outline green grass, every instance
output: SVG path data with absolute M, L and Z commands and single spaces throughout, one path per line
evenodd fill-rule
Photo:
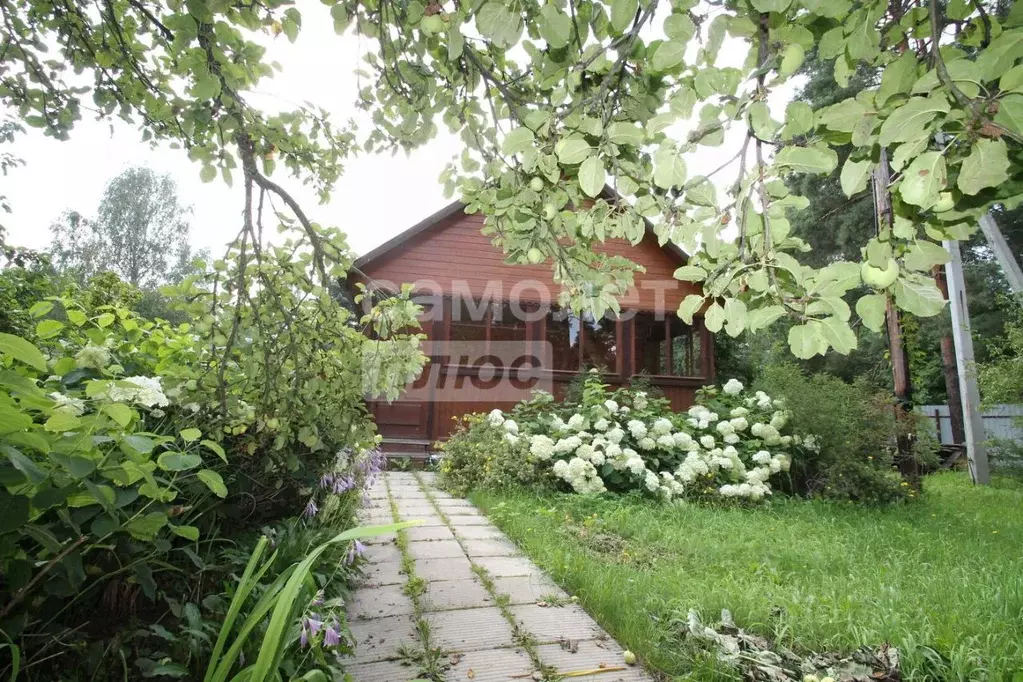
M 575 595 L 597 620 L 650 668 L 674 679 L 712 680 L 729 678 L 706 657 L 690 647 L 677 632 L 689 609 L 697 609 L 706 621 L 716 621 L 722 608 L 731 610 L 737 624 L 801 650 L 848 651 L 889 641 L 902 650 L 903 680 L 1010 680 L 1023 666 L 1023 490 L 1019 487 L 973 487 L 962 474 L 942 474 L 926 479 L 924 500 L 908 505 L 881 509 L 815 501 L 777 500 L 764 507 L 743 509 L 691 505 L 669 506 L 634 498 L 602 498 L 525 492 L 477 492 L 471 497 L 558 582 Z

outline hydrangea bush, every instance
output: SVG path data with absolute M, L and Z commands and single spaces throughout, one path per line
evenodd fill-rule
M 526 451 L 526 461 L 531 467 L 549 468 L 554 477 L 579 493 L 623 492 L 638 491 L 665 499 L 703 497 L 761 499 L 772 493 L 772 481 L 787 473 L 793 458 L 817 448 L 814 435 L 793 433 L 783 402 L 761 391 L 751 392 L 733 378 L 721 388 L 707 387 L 698 392 L 696 404 L 685 413 L 672 413 L 664 399 L 653 399 L 644 391 L 625 388 L 611 392 L 597 373 L 586 375 L 581 402 L 555 406 L 550 395 L 540 395 L 507 413 L 496 409 L 477 421 L 477 430 L 500 431 L 499 441 L 489 435 L 491 460 Z M 470 430 L 457 433 L 447 445 L 448 450 L 462 448 L 461 440 L 480 437 Z M 450 461 L 442 465 L 442 472 L 450 478 L 460 462 Z

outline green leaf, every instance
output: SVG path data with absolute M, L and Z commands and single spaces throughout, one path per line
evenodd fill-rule
M 88 318 L 84 313 L 78 310 L 68 309 L 66 311 L 66 315 L 69 321 L 76 326 L 81 326 L 87 322 Z
M 201 456 L 195 454 L 182 452 L 164 452 L 157 458 L 157 463 L 160 468 L 166 471 L 177 472 L 189 470 L 201 465 L 202 461 Z
M 638 8 L 638 0 L 611 0 L 610 11 L 610 24 L 615 33 L 619 34 L 624 33 L 635 18 Z
M 0 333 L 0 352 L 32 367 L 41 372 L 47 372 L 47 363 L 45 358 L 36 346 L 21 337 L 5 333 Z
M 897 59 L 886 67 L 882 74 L 881 83 L 874 102 L 879 109 L 894 95 L 909 92 L 915 82 L 917 61 L 914 51 L 907 50 Z
M 221 83 L 218 78 L 208 73 L 204 73 L 201 75 L 197 76 L 191 91 L 192 96 L 199 100 L 208 100 L 216 98 L 221 92 Z
M 503 152 L 507 155 L 512 155 L 524 152 L 532 147 L 535 137 L 533 131 L 523 125 L 510 131 L 503 141 L 502 148 Z
M 813 129 L 815 116 L 812 108 L 807 103 L 798 101 L 792 101 L 786 107 L 785 125 L 784 134 L 787 139 L 791 139 L 793 136 L 805 134 Z
M 713 333 L 720 331 L 725 321 L 725 312 L 723 307 L 715 301 L 706 310 L 704 318 L 706 328 Z
M 664 189 L 669 189 L 673 187 L 681 187 L 685 182 L 687 175 L 685 162 L 672 148 L 662 147 L 653 154 L 654 170 L 654 184 Z
M 823 109 L 818 115 L 819 122 L 829 129 L 840 132 L 852 132 L 855 127 L 867 114 L 867 110 L 864 104 L 854 98 L 849 98 L 843 101 Z
M 119 403 L 111 403 L 103 406 L 102 411 L 109 415 L 112 419 L 122 427 L 126 427 L 131 421 L 136 412 L 126 405 Z
M 207 487 L 212 492 L 220 498 L 225 498 L 227 494 L 227 489 L 220 474 L 215 471 L 208 469 L 203 469 L 197 472 L 197 476 Z
M 1017 91 L 1023 88 L 1023 64 L 1018 64 L 1002 75 L 999 81 L 999 89 L 1003 92 Z
M 64 327 L 63 323 L 56 320 L 43 320 L 36 325 L 35 332 L 36 336 L 43 339 L 50 338 L 56 336 Z
M 552 48 L 557 49 L 567 46 L 571 37 L 572 27 L 571 20 L 568 15 L 562 12 L 551 2 L 542 7 L 537 25 L 540 35 Z
M 840 178 L 840 182 L 843 191 L 849 198 L 865 189 L 873 168 L 873 163 L 868 159 L 860 161 L 856 161 L 850 157 L 843 166 Z
M 580 163 L 590 156 L 592 149 L 585 139 L 578 137 L 567 137 L 560 140 L 555 147 L 555 151 L 561 164 L 566 165 L 574 165 Z
M 56 453 L 51 453 L 50 457 L 60 466 L 69 472 L 74 478 L 81 479 L 90 474 L 96 469 L 97 463 L 90 459 L 84 457 L 73 455 L 67 456 Z
M 211 440 L 204 440 L 200 443 L 217 454 L 226 464 L 228 460 L 225 452 L 223 448 L 220 444 L 215 442 Z
M 179 536 L 194 542 L 198 540 L 200 535 L 199 533 L 199 529 L 193 526 L 179 526 L 171 525 L 170 528 L 171 532 Z
M 12 465 L 26 477 L 31 484 L 36 485 L 47 479 L 47 473 L 42 470 L 30 459 L 15 448 L 9 445 L 3 444 L 0 448 Z
M 179 436 L 186 442 L 192 442 L 199 439 L 202 435 L 202 431 L 196 428 L 189 428 L 183 430 L 179 432 Z
M 969 156 L 964 160 L 958 178 L 957 186 L 964 194 L 973 195 L 988 187 L 996 187 L 1008 179 L 1009 161 L 1007 155 L 1007 147 L 1005 141 L 984 138 L 980 138 L 974 145 Z
M 494 43 L 497 47 L 509 48 L 516 44 L 521 36 L 523 28 L 522 17 L 517 11 L 512 11 L 496 0 L 489 0 L 478 10 L 476 17 L 476 23 L 477 29 L 482 36 Z
M 944 247 L 936 243 L 925 240 L 918 240 L 904 256 L 905 267 L 918 271 L 929 272 L 933 266 L 947 263 L 950 259 L 950 255 Z
M 728 298 L 725 302 L 724 309 L 726 321 L 725 328 L 726 333 L 733 338 L 738 336 L 747 327 L 747 309 L 745 303 L 738 299 Z
M 56 432 L 62 432 L 73 431 L 82 425 L 82 420 L 78 417 L 68 411 L 60 410 L 53 413 L 43 426 L 47 431 Z
M 894 110 L 882 124 L 880 131 L 879 143 L 884 147 L 899 142 L 908 142 L 924 137 L 928 137 L 928 125 L 939 113 L 947 113 L 951 110 L 948 101 L 942 96 L 934 97 L 914 97 L 900 107 Z
M 9 434 L 15 432 L 19 432 L 32 426 L 33 422 L 31 415 L 19 409 L 15 405 L 0 402 L 0 434 Z
M 38 301 L 29 308 L 29 313 L 31 317 L 36 318 L 42 317 L 52 311 L 54 306 L 52 302 L 48 301 Z
M 217 175 L 217 170 L 213 165 L 205 164 L 200 171 L 200 180 L 204 183 L 209 183 L 216 179 Z
M 676 280 L 695 282 L 703 281 L 706 277 L 706 271 L 701 267 L 693 265 L 686 265 L 678 267 L 674 272 L 673 276 Z M 702 297 L 699 297 L 701 304 L 702 302 Z
M 134 538 L 142 540 L 152 540 L 161 529 L 168 524 L 168 518 L 164 513 L 158 512 L 152 512 L 144 516 L 135 518 L 127 525 L 126 529 Z
M 11 495 L 4 486 L 0 486 L 0 535 L 17 530 L 30 519 L 30 506 L 29 499 L 21 495 Z
M 822 323 L 815 321 L 810 321 L 804 324 L 791 327 L 788 334 L 788 343 L 793 354 L 800 359 L 809 359 L 819 354 L 823 355 L 827 350 L 828 342 L 824 335 Z
M 898 307 L 920 317 L 927 317 L 936 315 L 943 310 L 946 302 L 940 291 L 935 284 L 932 278 L 914 274 L 898 279 L 893 286 L 892 290 L 895 296 L 895 302 Z
M 687 324 L 692 325 L 693 321 L 693 317 L 699 310 L 702 306 L 704 302 L 704 297 L 696 294 L 689 294 L 681 303 L 677 312 L 678 316 Z
M 696 31 L 696 26 L 688 14 L 681 13 L 679 14 L 672 14 L 667 17 L 664 22 L 664 31 L 668 38 L 674 40 L 684 43 L 688 43 L 693 37 Z
M 801 45 L 793 43 L 788 45 L 782 54 L 782 59 L 778 70 L 781 75 L 786 76 L 790 75 L 796 72 L 802 64 L 805 58 L 805 50 Z
M 899 193 L 906 202 L 926 209 L 934 205 L 939 200 L 939 194 L 945 187 L 947 183 L 947 173 L 944 157 L 940 152 L 930 151 L 919 155 L 904 172 L 903 178 L 899 185 Z
M 762 13 L 769 12 L 781 12 L 788 8 L 791 3 L 791 0 L 751 0 L 751 4 L 755 10 Z
M 790 146 L 782 149 L 775 157 L 775 165 L 796 172 L 805 173 L 828 174 L 832 172 L 837 165 L 838 159 L 837 155 L 832 149 L 822 149 L 814 147 L 800 147 Z
M 606 177 L 604 168 L 600 159 L 595 156 L 591 156 L 584 161 L 580 166 L 578 178 L 580 186 L 584 193 L 591 198 L 599 195 L 603 189 Z
M 645 135 L 643 129 L 634 123 L 618 121 L 610 124 L 608 128 L 608 137 L 611 142 L 621 145 L 638 146 L 643 143 Z
M 802 6 L 814 14 L 822 17 L 831 18 L 841 18 L 848 12 L 851 6 L 849 0 L 800 0 Z
M 748 328 L 752 332 L 756 332 L 769 326 L 785 315 L 785 309 L 779 305 L 773 305 L 755 309 L 749 312 Z
M 1018 135 L 1023 135 L 1023 94 L 1011 94 L 998 101 L 998 110 L 994 117 L 994 122 L 1004 127 Z
M 848 322 L 837 316 L 831 316 L 821 320 L 822 331 L 825 339 L 839 354 L 846 355 L 857 347 L 857 340 L 856 336 Z
M 110 313 L 103 313 L 96 318 L 97 325 L 101 328 L 105 328 L 109 326 L 114 322 L 116 318 L 114 314 Z
M 686 48 L 686 43 L 676 40 L 668 40 L 660 44 L 655 51 L 651 60 L 651 68 L 655 71 L 662 72 L 672 68 L 682 63 Z

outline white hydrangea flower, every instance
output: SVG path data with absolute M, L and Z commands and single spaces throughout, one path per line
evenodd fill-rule
M 761 465 L 771 461 L 772 457 L 771 453 L 765 450 L 760 450 L 751 457 L 753 462 Z
M 95 345 L 90 343 L 84 347 L 75 355 L 75 359 L 78 366 L 82 368 L 103 369 L 109 365 L 111 358 L 109 351 L 104 347 Z
M 653 471 L 648 471 L 645 476 L 644 484 L 649 491 L 654 492 L 658 490 L 660 483 L 657 475 Z
M 637 391 L 634 395 L 633 404 L 634 408 L 640 410 L 646 409 L 648 405 L 647 393 L 643 391 Z
M 595 451 L 592 445 L 584 443 L 576 449 L 575 454 L 577 458 L 587 461 L 592 461 L 592 457 Z
M 606 431 L 610 425 L 610 422 L 605 418 L 599 418 L 594 422 L 593 427 L 597 431 Z
M 741 438 L 738 434 L 734 433 L 730 433 L 725 435 L 723 439 L 726 444 L 735 444 L 741 442 Z
M 654 434 L 660 435 L 669 434 L 672 429 L 672 424 L 669 419 L 662 417 L 655 420 L 655 421 L 651 429 Z
M 112 383 L 106 392 L 105 397 L 109 400 L 115 402 L 132 402 L 136 404 L 151 407 L 157 406 L 164 407 L 170 405 L 169 401 L 163 391 L 159 377 L 134 376 L 121 379 Z
M 569 437 L 561 439 L 554 445 L 554 451 L 559 454 L 567 454 L 575 451 L 582 444 L 582 440 L 577 436 L 569 436 Z
M 741 406 L 732 409 L 730 413 L 730 417 L 735 418 L 748 416 L 749 412 L 747 408 Z
M 721 435 L 727 435 L 735 432 L 735 430 L 730 421 L 722 421 L 717 424 L 716 429 Z
M 553 474 L 559 478 L 565 479 L 567 475 L 568 471 L 568 463 L 564 460 L 558 460 L 554 463 L 553 470 Z
M 620 443 L 624 437 L 624 432 L 617 424 L 607 432 L 606 435 L 607 440 L 611 443 L 616 444 Z
M 586 420 L 584 416 L 578 413 L 576 413 L 570 417 L 567 424 L 569 429 L 576 431 L 583 431 L 586 427 Z
M 691 436 L 687 433 L 683 431 L 678 431 L 672 435 L 674 445 L 679 448 L 687 448 L 694 442 Z
M 548 436 L 541 434 L 537 434 L 530 437 L 530 451 L 533 456 L 542 461 L 547 461 L 553 456 L 554 450 L 554 441 Z
M 785 435 L 781 437 L 781 444 L 786 447 L 790 446 L 793 442 L 793 437 L 789 435 Z
M 746 430 L 749 426 L 748 420 L 744 417 L 733 417 L 729 422 L 735 432 L 741 432 Z
M 620 408 L 619 404 L 615 401 L 611 399 L 607 399 L 604 403 L 605 408 L 612 414 L 617 414 Z
M 506 419 L 503 425 L 504 429 L 508 432 L 512 434 L 518 434 L 519 430 L 518 424 L 514 420 L 510 419 Z
M 724 393 L 731 395 L 737 395 L 743 391 L 744 385 L 734 378 L 726 382 L 723 388 Z
M 627 422 L 627 427 L 634 439 L 639 440 L 647 435 L 647 427 L 642 421 L 634 419 Z
M 638 439 L 637 444 L 640 449 L 647 450 L 653 450 L 656 446 L 656 442 L 652 437 L 646 436 Z
M 812 451 L 819 451 L 819 443 L 817 438 L 813 434 L 809 434 L 802 437 L 802 446 Z
M 48 395 L 56 403 L 53 410 L 69 413 L 75 416 L 79 416 L 83 414 L 86 408 L 86 404 L 83 400 L 69 396 L 59 392 L 53 392 Z
M 568 428 L 566 423 L 564 421 L 560 416 L 555 415 L 551 420 L 551 427 L 554 433 L 559 434 L 565 432 Z
M 750 430 L 752 435 L 759 438 L 763 436 L 764 428 L 768 425 L 758 422 L 752 424 Z
M 669 434 L 663 434 L 656 439 L 656 442 L 659 447 L 669 450 L 674 449 L 675 445 L 674 438 Z
M 500 426 L 504 423 L 505 419 L 503 412 L 499 409 L 495 408 L 489 413 L 487 418 L 489 423 L 493 426 Z
M 607 458 L 612 459 L 619 457 L 623 451 L 619 445 L 615 443 L 608 443 L 605 448 L 604 451 Z
M 646 469 L 645 464 L 641 457 L 640 457 L 633 452 L 633 456 L 629 456 L 626 462 L 626 466 L 632 474 L 639 476 Z
M 783 411 L 776 411 L 772 416 L 770 423 L 771 426 L 778 430 L 784 428 L 788 421 L 788 414 Z
M 706 449 L 711 449 L 715 447 L 716 442 L 713 436 L 708 434 L 700 437 L 699 441 L 701 446 Z
M 606 461 L 606 457 L 603 451 L 594 449 L 589 458 L 590 462 L 596 466 L 602 466 Z
M 628 415 L 631 411 L 629 407 L 627 406 L 621 406 L 618 413 L 623 416 Z
M 516 445 L 519 441 L 519 437 L 516 433 L 506 432 L 504 435 L 505 440 L 512 445 Z

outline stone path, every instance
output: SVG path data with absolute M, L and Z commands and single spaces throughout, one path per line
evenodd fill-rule
M 472 505 L 435 488 L 433 474 L 387 472 L 369 493 L 369 505 L 359 513 L 362 523 L 390 523 L 396 520 L 422 520 L 422 524 L 404 531 L 404 539 L 387 536 L 372 539 L 365 554 L 369 563 L 349 606 L 350 628 L 357 645 L 350 669 L 355 682 L 406 682 L 417 678 L 424 668 L 439 674 L 445 681 L 502 682 L 555 679 L 558 672 L 593 671 L 577 679 L 599 682 L 648 682 L 652 679 L 639 668 L 624 666 L 623 649 Z

